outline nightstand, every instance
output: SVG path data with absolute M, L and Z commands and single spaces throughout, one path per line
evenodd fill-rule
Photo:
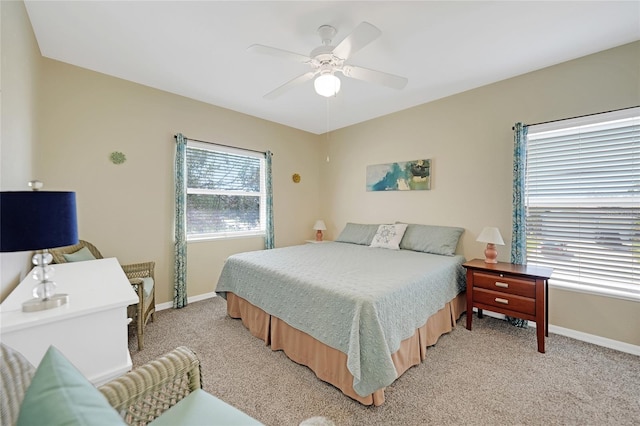
M 473 307 L 478 308 L 478 317 L 482 318 L 482 309 L 536 322 L 538 351 L 545 353 L 544 339 L 548 334 L 548 280 L 553 272 L 550 268 L 522 265 L 500 262 L 493 264 L 485 263 L 483 259 L 475 259 L 463 264 L 467 271 L 467 329 L 472 330 Z
M 319 243 L 323 243 L 330 242 L 330 240 L 324 240 L 320 241 L 314 240 L 306 240 L 306 243 L 316 244 Z

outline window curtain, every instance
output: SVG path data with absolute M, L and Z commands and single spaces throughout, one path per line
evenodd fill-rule
M 526 262 L 526 224 L 525 193 L 526 159 L 526 143 L 527 127 L 520 123 L 516 123 L 514 127 L 514 151 L 513 174 L 513 217 L 512 234 L 511 257 L 511 263 L 524 265 Z
M 512 226 L 511 263 L 526 265 L 526 219 L 525 196 L 526 158 L 526 145 L 527 127 L 520 122 L 514 125 L 514 151 L 513 174 L 513 195 Z M 507 316 L 506 321 L 515 326 L 524 328 L 528 328 L 528 321 L 518 318 L 514 318 Z
M 176 136 L 175 177 L 175 252 L 174 271 L 175 269 L 173 308 L 181 308 L 187 306 L 187 290 L 186 286 L 187 270 L 186 217 L 186 138 L 179 132 Z
M 271 151 L 265 151 L 265 167 L 266 201 L 266 226 L 265 249 L 274 249 L 275 243 L 273 217 L 273 202 L 272 179 L 272 155 Z

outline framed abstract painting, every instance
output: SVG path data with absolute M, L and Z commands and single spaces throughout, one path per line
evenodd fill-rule
M 418 160 L 366 166 L 366 185 L 367 191 L 397 191 L 420 190 L 431 190 L 431 159 Z

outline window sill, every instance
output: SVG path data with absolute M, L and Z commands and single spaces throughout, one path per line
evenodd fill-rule
M 549 287 L 563 290 L 595 295 L 620 299 L 637 302 L 640 302 L 640 293 L 634 293 L 622 290 L 605 289 L 587 285 L 575 284 L 571 284 L 563 282 L 554 282 L 553 277 L 549 281 Z
M 194 243 L 211 241 L 215 241 L 235 239 L 260 238 L 266 237 L 266 234 L 262 232 L 258 233 L 253 233 L 231 234 L 221 235 L 217 236 L 189 237 L 187 239 L 187 243 Z

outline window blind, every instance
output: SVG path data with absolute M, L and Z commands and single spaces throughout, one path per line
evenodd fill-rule
M 216 237 L 261 233 L 265 232 L 266 202 L 264 163 L 264 157 L 240 150 L 193 142 L 189 141 L 186 152 L 187 176 L 187 237 L 191 239 L 197 238 Z
M 611 293 L 640 296 L 640 107 L 622 111 L 529 127 L 527 139 L 527 171 L 525 182 L 527 221 L 527 263 L 552 267 L 554 271 L 552 282 L 573 286 L 593 287 Z

